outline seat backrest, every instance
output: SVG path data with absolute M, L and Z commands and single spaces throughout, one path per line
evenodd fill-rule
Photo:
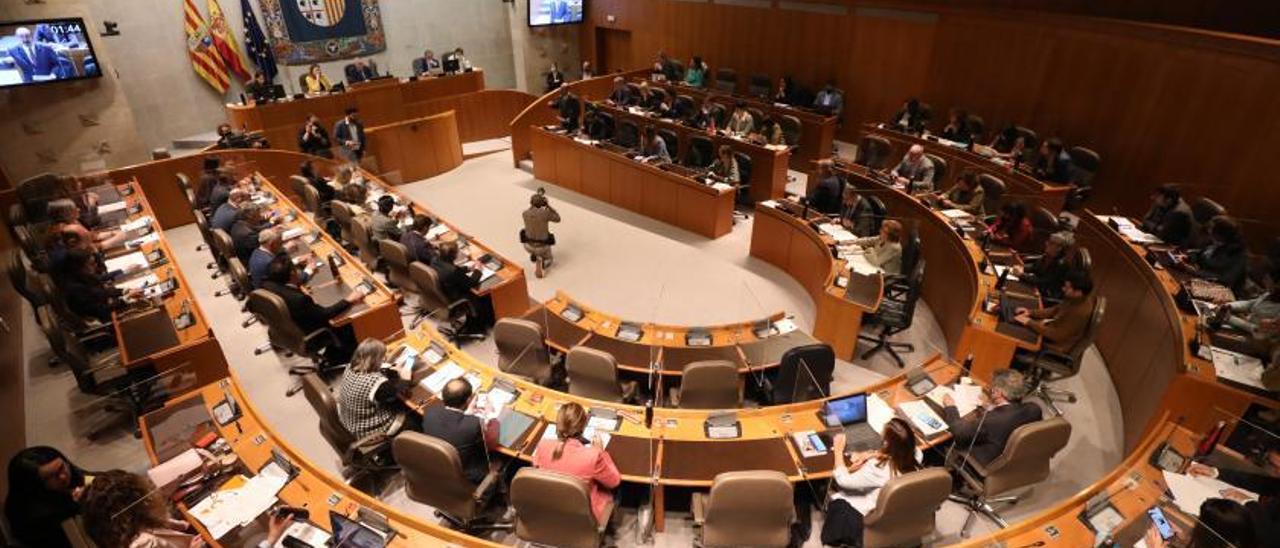
M 1006 187 L 1005 183 L 1001 180 L 992 175 L 986 173 L 978 174 L 978 182 L 984 191 L 984 210 L 990 212 L 999 211 L 999 207 L 1002 202 Z
M 655 87 L 650 90 L 653 97 L 652 101 L 654 105 L 660 104 L 666 101 L 667 97 L 667 92 L 663 89 L 659 87 Z
M 769 470 L 746 470 L 720 473 L 715 477 L 708 497 L 702 541 L 704 546 L 787 546 L 790 539 L 790 525 L 796 519 L 792 485 L 783 472 Z
M 777 404 L 811 400 L 830 394 L 830 385 L 835 363 L 835 355 L 831 346 L 821 343 L 793 347 L 786 351 L 781 358 L 778 376 L 773 385 L 773 403 Z
M 691 116 L 696 113 L 697 109 L 695 102 L 691 96 L 680 94 L 678 94 L 675 100 L 674 105 L 678 111 L 684 113 L 686 117 Z
M 787 145 L 794 146 L 798 145 L 802 129 L 802 124 L 797 117 L 789 115 L 783 115 L 779 117 L 779 123 L 782 129 L 785 141 Z
M 398 242 L 388 239 L 380 239 L 378 243 L 380 254 L 387 264 L 388 268 L 388 280 L 402 290 L 414 293 L 418 292 L 409 270 L 410 261 L 407 248 Z
M 291 316 L 283 298 L 265 289 L 255 289 L 249 293 L 247 306 L 249 311 L 264 325 L 268 327 L 268 337 L 273 345 L 298 354 L 305 354 L 305 335 Z
M 967 121 L 971 137 L 974 142 L 982 142 L 986 128 L 985 121 L 981 116 L 969 114 Z
M 902 243 L 902 249 L 901 264 L 902 274 L 909 276 L 916 270 L 921 259 L 923 249 L 921 240 L 917 231 L 910 228 Z
M 767 75 L 756 74 L 750 78 L 749 94 L 755 97 L 759 97 L 764 98 L 769 96 L 772 88 L 772 79 Z
M 1226 214 L 1226 208 L 1215 201 L 1205 197 L 1199 197 L 1191 201 L 1190 206 L 1194 219 L 1198 225 L 1207 227 L 1210 220 L 1217 216 Z
M 437 272 L 432 268 L 424 263 L 415 261 L 409 264 L 409 273 L 414 286 L 419 290 L 422 299 L 424 299 L 423 307 L 432 310 L 437 310 L 448 306 L 450 302 L 440 286 Z
M 207 217 L 198 209 L 193 209 L 193 214 L 197 228 L 200 233 L 203 240 L 212 254 L 214 251 L 214 244 L 212 234 L 209 228 Z
M 62 196 L 62 187 L 60 177 L 51 173 L 42 173 L 28 178 L 18 183 L 16 187 L 19 200 L 22 203 L 29 223 L 38 223 L 47 220 L 47 203 Z
M 565 362 L 571 394 L 587 398 L 615 402 L 622 402 L 623 394 L 617 378 L 617 365 L 615 357 L 608 352 L 588 347 L 578 346 L 571 349 L 567 354 Z
M 299 74 L 298 80 L 299 88 L 299 93 L 307 93 L 308 89 L 306 81 L 307 74 Z
M 228 258 L 238 257 L 233 241 L 230 236 L 225 230 L 219 229 L 212 229 L 210 233 L 212 237 L 212 249 L 216 258 L 220 264 L 225 265 Z
M 176 181 L 188 203 L 195 210 L 196 198 L 189 177 L 184 173 L 178 171 L 175 175 Z
M 710 111 L 711 115 L 714 119 L 718 128 L 724 128 L 728 117 L 728 109 L 722 104 L 718 102 L 711 102 Z
M 599 137 L 603 139 L 612 139 L 615 133 L 615 119 L 611 113 L 600 111 L 597 115 L 599 122 L 604 128 L 603 134 Z
M 473 495 L 475 487 L 465 476 L 458 450 L 447 441 L 414 431 L 404 431 L 396 436 L 392 444 L 392 453 L 395 460 L 401 467 L 405 481 L 405 493 L 410 499 L 433 507 L 461 520 L 469 520 L 477 514 L 477 505 Z
M 248 295 L 248 293 L 254 289 L 251 278 L 243 264 L 237 257 L 230 257 L 227 261 L 228 272 L 232 277 L 235 283 L 235 293 L 238 297 L 243 298 Z
M 753 169 L 752 159 L 748 154 L 738 151 L 734 151 L 734 156 L 738 164 L 740 180 L 743 185 L 748 184 L 751 180 Z
M 868 167 L 870 169 L 884 169 L 887 165 L 889 161 L 889 154 L 891 150 L 891 145 L 888 140 L 883 137 L 876 135 L 867 135 L 860 142 L 855 159 L 855 163 Z
M 351 221 L 354 216 L 350 208 L 351 206 L 345 202 L 336 200 L 331 203 L 331 214 L 338 223 L 343 233 L 343 239 L 350 239 L 350 227 Z
M 900 328 L 912 325 L 918 301 L 922 293 L 927 261 L 920 259 L 909 272 L 907 279 L 907 291 L 903 298 L 900 313 L 893 323 L 898 323 Z
M 303 176 L 295 174 L 289 177 L 290 183 L 290 187 L 294 199 L 302 199 L 304 195 L 304 188 L 310 185 L 309 181 Z
M 341 420 L 336 400 L 326 383 L 316 373 L 310 373 L 302 376 L 301 381 L 303 393 L 310 405 L 317 414 L 322 435 L 335 451 L 345 459 L 349 449 L 356 440 L 354 435 L 344 426 Z
M 11 231 L 13 227 L 27 225 L 27 216 L 21 204 L 15 203 L 10 205 L 6 214 L 7 215 L 6 220 Z
M 624 120 L 618 123 L 618 128 L 616 132 L 614 141 L 617 145 L 627 147 L 634 147 L 638 145 L 639 139 L 639 130 L 635 123 L 629 120 Z
M 628 88 L 630 96 L 635 100 L 639 98 L 641 92 L 638 84 L 632 83 L 627 83 L 626 86 Z
M 728 68 L 721 68 L 716 71 L 715 89 L 728 93 L 734 92 L 737 85 L 737 75 L 736 70 Z
M 742 406 L 742 394 L 739 384 L 739 371 L 735 364 L 726 360 L 709 360 L 690 363 L 684 369 L 679 388 L 678 407 L 686 409 L 734 409 Z
M 934 167 L 933 184 L 935 189 L 940 188 L 947 179 L 948 169 L 948 164 L 946 160 L 941 157 L 931 153 L 926 152 L 925 155 L 931 162 Z
M 499 369 L 508 373 L 540 379 L 548 377 L 550 373 L 550 355 L 546 345 L 543 327 L 536 322 L 515 318 L 503 318 L 496 322 L 493 329 L 493 338 L 499 354 Z
M 712 141 L 707 136 L 694 134 L 689 137 L 689 149 L 685 159 L 685 164 L 694 167 L 704 168 L 710 165 L 714 160 L 714 149 Z
M 672 130 L 663 128 L 664 129 L 657 129 L 656 134 L 662 138 L 665 144 L 669 154 L 673 160 L 678 159 L 680 148 L 679 143 L 679 139 L 676 133 Z
M 32 289 L 33 278 L 20 250 L 16 249 L 10 249 L 5 254 L 5 269 L 12 286 L 33 308 L 46 304 L 43 295 Z
M 524 467 L 515 475 L 510 488 L 510 501 L 516 512 L 515 532 L 518 537 L 526 541 L 545 545 L 569 547 L 595 547 L 599 545 L 600 535 L 590 501 L 590 487 L 584 480 L 557 472 L 529 467 Z
M 1050 461 L 1066 444 L 1070 437 L 1072 426 L 1065 418 L 1060 416 L 1023 425 L 1014 430 L 1008 439 L 1003 453 L 986 467 L 988 473 L 984 482 L 986 496 L 996 496 L 1014 489 L 1030 486 L 1047 478 L 1051 472 Z
M 951 478 L 945 468 L 934 467 L 920 470 L 891 478 L 883 487 L 878 495 L 875 509 L 864 518 L 864 545 L 870 547 L 919 545 L 922 538 L 934 533 L 936 513 L 951 492 Z
M 1105 316 L 1106 298 L 1102 296 L 1097 296 L 1091 313 L 1090 320 L 1084 332 L 1080 337 L 1070 348 L 1068 354 L 1072 359 L 1070 364 L 1073 371 L 1078 372 L 1085 352 L 1094 342 Z
M 871 233 L 867 234 L 858 234 L 861 236 L 871 236 L 879 233 L 881 226 L 886 218 L 888 213 L 887 208 L 882 199 L 876 196 L 864 196 L 864 199 L 868 205 L 872 213 L 873 221 L 873 225 Z
M 1024 146 L 1026 151 L 1034 151 L 1039 145 L 1037 133 L 1033 130 L 1022 126 L 1015 126 L 1015 132 L 1024 139 Z
M 758 133 L 762 129 L 766 117 L 760 109 L 753 107 L 748 107 L 746 110 L 751 117 L 753 122 L 753 126 Z
M 1073 263 L 1073 267 L 1087 273 L 1092 273 L 1092 268 L 1091 256 L 1088 249 L 1084 247 L 1076 247 L 1072 259 Z
M 18 242 L 19 246 L 29 259 L 35 261 L 41 258 L 42 251 L 31 231 L 28 224 L 12 227 L 12 231 Z
M 371 237 L 372 231 L 367 217 L 361 216 L 356 216 L 351 219 L 351 235 L 353 242 L 357 247 L 359 251 L 359 257 L 366 265 L 371 267 L 375 265 L 379 257 L 377 248 L 375 247 Z
M 1069 148 L 1068 153 L 1072 161 L 1072 165 L 1071 182 L 1079 186 L 1089 186 L 1100 167 L 1100 157 L 1097 152 L 1085 147 L 1079 146 Z
M 1037 250 L 1043 249 L 1045 241 L 1054 233 L 1060 229 L 1060 224 L 1057 216 L 1053 212 L 1042 206 L 1032 207 L 1029 216 L 1033 229 L 1033 236 L 1026 249 Z

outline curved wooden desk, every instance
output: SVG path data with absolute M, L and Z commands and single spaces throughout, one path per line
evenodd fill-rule
M 513 165 L 517 165 L 522 161 L 529 158 L 532 148 L 532 128 L 558 124 L 557 114 L 548 106 L 561 91 L 555 90 L 542 95 L 510 120 L 510 133 L 512 141 L 512 149 Z M 570 90 L 583 101 L 602 100 L 608 96 L 612 88 L 612 80 L 616 77 L 628 78 L 648 73 L 648 68 L 621 73 L 602 75 L 594 78 L 566 83 L 560 88 Z
M 839 121 L 837 117 L 824 115 L 811 109 L 797 108 L 787 105 L 782 105 L 751 96 L 736 93 L 730 94 L 705 88 L 694 88 L 689 86 L 649 81 L 642 78 L 633 78 L 632 83 L 647 81 L 649 86 L 665 90 L 667 94 L 685 95 L 694 100 L 696 106 L 700 109 L 702 103 L 708 100 L 725 106 L 730 114 L 738 101 L 742 101 L 749 108 L 759 109 L 767 116 L 777 121 L 783 116 L 793 116 L 801 122 L 801 129 L 796 148 L 791 151 L 790 164 L 796 170 L 807 170 L 812 161 L 832 157 L 836 127 Z
M 424 115 L 413 111 L 424 108 L 417 105 L 446 97 L 483 90 L 485 86 L 483 70 L 451 76 L 421 78 L 415 81 L 389 79 L 352 87 L 343 93 L 314 96 L 296 100 L 290 99 L 272 103 L 227 104 L 225 108 L 228 123 L 237 128 L 252 131 L 261 131 L 273 146 L 281 149 L 296 150 L 298 132 L 309 113 L 319 116 L 324 127 L 331 132 L 336 121 L 344 116 L 344 111 L 351 107 L 358 108 L 363 122 L 368 126 L 382 125 Z
M 637 161 L 621 153 L 621 149 L 607 143 L 587 144 L 569 136 L 540 127 L 531 129 L 535 176 L 539 179 L 652 218 L 709 238 L 719 238 L 732 230 L 734 195 L 732 188 L 716 188 L 690 176 L 688 172 L 679 166 L 657 165 Z
M 787 349 L 816 342 L 813 337 L 798 330 L 780 331 L 775 324 L 786 317 L 781 311 L 756 321 L 712 326 L 678 326 L 626 320 L 590 307 L 558 290 L 556 296 L 530 312 L 525 318 L 544 326 L 548 345 L 562 353 L 578 345 L 608 352 L 616 358 L 620 369 L 637 374 L 647 374 L 654 371 L 662 377 L 680 377 L 688 364 L 705 360 L 727 360 L 735 364 L 744 373 L 776 367 Z M 623 325 L 638 327 L 643 333 L 637 340 L 629 340 L 618 333 Z M 691 334 L 709 336 L 709 344 L 691 344 L 688 338 Z M 767 333 L 757 332 L 763 323 Z M 571 318 L 580 315 L 577 321 Z
M 945 145 L 934 140 L 883 128 L 878 124 L 868 124 L 862 127 L 862 136 L 874 135 L 885 138 L 891 145 L 888 168 L 892 169 L 912 145 L 922 145 L 928 153 L 936 155 L 948 162 L 946 181 L 934 181 L 935 190 L 948 190 L 964 171 L 990 174 L 1006 183 L 1006 198 L 1023 200 L 1043 206 L 1053 212 L 1061 211 L 1072 186 L 1042 181 L 1022 170 L 1016 170 L 996 163 L 984 156 L 967 150 Z
M 418 181 L 447 172 L 461 165 L 463 161 L 463 154 L 456 114 L 453 110 L 442 113 L 368 128 L 366 132 L 366 153 L 376 161 L 377 168 L 385 179 L 395 185 Z

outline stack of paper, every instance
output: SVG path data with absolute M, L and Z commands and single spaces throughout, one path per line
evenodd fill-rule
M 1263 362 L 1257 358 L 1216 347 L 1211 348 L 1212 359 L 1217 376 L 1243 384 L 1263 389 L 1262 377 L 1264 366 Z
M 972 217 L 972 214 L 966 211 L 958 209 L 947 209 L 940 211 L 944 216 L 950 219 L 964 219 Z
M 150 266 L 143 252 L 133 252 L 110 259 L 105 260 L 105 267 L 108 272 L 119 270 L 126 272 L 130 272 L 147 269 Z
M 459 365 L 452 361 L 446 361 L 432 373 L 420 382 L 421 386 L 433 394 L 439 394 L 450 380 L 465 376 L 465 370 Z
M 895 415 L 893 408 L 886 403 L 878 394 L 872 394 L 867 399 L 867 424 L 873 428 L 877 433 L 883 434 L 885 426 Z
M 98 215 L 104 215 L 118 211 L 124 210 L 126 207 L 126 203 L 122 200 L 112 203 L 98 206 L 97 211 Z
M 947 424 L 922 400 L 913 400 L 899 404 L 899 409 L 924 437 L 929 438 L 947 430 Z
M 712 188 L 718 191 L 731 191 L 734 189 L 733 185 L 717 182 L 710 184 Z
M 136 219 L 120 225 L 119 230 L 126 232 L 130 232 L 143 229 L 150 226 L 153 222 L 153 218 L 149 216 L 143 216 Z
M 162 490 L 181 480 L 202 467 L 203 461 L 198 452 L 195 448 L 191 448 L 175 457 L 148 470 L 147 473 L 148 477 L 157 488 Z
M 940 385 L 925 395 L 940 407 L 944 407 L 943 400 L 944 396 L 950 395 L 954 401 L 958 412 L 963 418 L 979 407 L 982 390 L 978 385 L 957 384 L 955 385 Z
M 847 260 L 847 265 L 853 272 L 864 275 L 874 275 L 881 272 L 880 268 L 875 266 L 868 262 L 864 255 L 859 254 L 851 257 Z
M 430 228 L 426 235 L 427 239 L 434 240 L 450 232 L 450 227 L 441 223 L 437 223 Z
M 192 507 L 190 513 L 201 522 L 215 539 L 219 539 L 236 527 L 249 523 L 271 508 L 277 502 L 277 494 L 289 480 L 288 475 L 274 462 L 269 464 L 256 476 L 243 482 L 240 487 L 218 491 L 210 495 Z
M 1164 479 L 1179 509 L 1188 515 L 1198 516 L 1200 507 L 1204 501 L 1210 498 L 1223 498 L 1223 492 L 1229 489 L 1233 489 L 1243 493 L 1252 500 L 1258 500 L 1258 495 L 1232 486 L 1217 479 L 1178 474 L 1167 471 L 1162 471 Z
M 157 243 L 159 240 L 159 233 L 154 232 L 129 241 L 126 243 L 126 247 L 130 249 L 136 249 L 142 246 Z
M 797 327 L 793 319 L 788 317 L 773 323 L 772 327 L 777 330 L 777 334 L 784 334 L 789 333 L 797 329 Z
M 467 413 L 476 416 L 485 421 L 497 419 L 501 411 L 508 405 L 515 400 L 515 394 L 503 389 L 496 388 L 477 394 L 468 407 Z

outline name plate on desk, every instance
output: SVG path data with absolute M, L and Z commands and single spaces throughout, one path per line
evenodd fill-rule
M 706 436 L 710 439 L 736 439 L 741 437 L 741 424 L 737 418 L 736 413 L 730 413 L 712 414 L 704 423 L 704 429 Z

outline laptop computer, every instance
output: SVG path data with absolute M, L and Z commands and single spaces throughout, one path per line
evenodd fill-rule
M 881 444 L 881 436 L 867 423 L 867 394 L 859 394 L 832 400 L 825 404 L 823 414 L 825 423 L 834 430 L 843 430 L 846 438 L 846 448 L 852 451 L 865 451 L 878 448 Z
M 379 532 L 345 516 L 345 515 L 330 510 L 330 519 L 332 530 L 331 545 L 335 548 L 385 548 L 389 540 Z

